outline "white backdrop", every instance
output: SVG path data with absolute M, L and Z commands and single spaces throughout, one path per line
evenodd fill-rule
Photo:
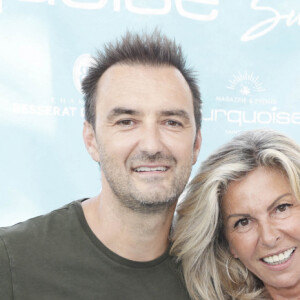
M 86 71 L 90 58 L 102 44 L 118 37 L 128 29 L 136 31 L 149 30 L 158 27 L 166 34 L 181 43 L 189 63 L 198 71 L 203 103 L 203 146 L 195 171 L 200 163 L 211 151 L 241 130 L 263 127 L 278 129 L 300 142 L 300 0 L 294 0 L 91 0 L 0 0 L 0 162 L 0 226 L 9 225 L 33 216 L 47 212 L 79 198 L 93 196 L 101 189 L 99 166 L 89 158 L 82 141 L 83 105 L 80 82 Z

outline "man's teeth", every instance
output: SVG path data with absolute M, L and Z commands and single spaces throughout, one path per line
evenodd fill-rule
M 147 172 L 162 171 L 166 171 L 167 169 L 167 167 L 137 167 L 139 168 L 135 168 L 134 171 L 137 172 Z
M 292 248 L 292 249 L 287 250 L 277 255 L 269 256 L 270 257 L 263 258 L 263 261 L 269 264 L 274 265 L 280 264 L 288 260 L 296 248 Z

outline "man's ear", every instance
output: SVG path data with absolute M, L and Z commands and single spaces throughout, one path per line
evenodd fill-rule
M 94 160 L 97 162 L 99 162 L 99 157 L 98 144 L 96 138 L 95 132 L 93 127 L 89 122 L 85 121 L 84 123 L 83 132 L 83 139 L 87 150 L 93 159 Z
M 201 147 L 202 139 L 201 133 L 200 129 L 199 129 L 196 135 L 195 142 L 194 142 L 193 159 L 193 163 L 194 165 L 197 161 L 198 155 Z

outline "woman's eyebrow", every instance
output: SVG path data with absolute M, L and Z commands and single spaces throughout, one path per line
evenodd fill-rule
M 240 217 L 249 218 L 250 216 L 250 214 L 231 214 L 227 216 L 226 220 L 228 221 L 229 218 L 236 217 Z
M 267 208 L 267 211 L 270 211 L 277 203 L 279 201 L 286 196 L 291 195 L 293 194 L 290 193 L 286 193 L 282 195 L 281 195 L 274 200 Z M 227 220 L 232 217 L 251 217 L 250 214 L 231 214 L 227 216 L 226 220 Z
M 271 204 L 267 207 L 267 211 L 269 211 L 276 205 L 278 201 L 285 197 L 285 196 L 292 195 L 291 193 L 286 193 L 276 198 L 272 203 L 273 204 Z

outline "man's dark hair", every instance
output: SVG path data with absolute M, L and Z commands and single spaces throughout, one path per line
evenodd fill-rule
M 82 88 L 85 100 L 85 119 L 95 128 L 96 98 L 96 90 L 99 79 L 108 68 L 118 63 L 160 66 L 166 65 L 173 66 L 179 70 L 189 85 L 193 98 L 194 114 L 197 132 L 201 125 L 201 106 L 202 102 L 194 71 L 186 66 L 186 61 L 183 56 L 181 46 L 176 44 L 175 41 L 168 38 L 157 30 L 150 34 L 140 34 L 127 32 L 126 34 L 114 43 L 109 43 L 105 45 L 103 51 L 98 51 L 97 56 L 94 61 L 82 83 Z

